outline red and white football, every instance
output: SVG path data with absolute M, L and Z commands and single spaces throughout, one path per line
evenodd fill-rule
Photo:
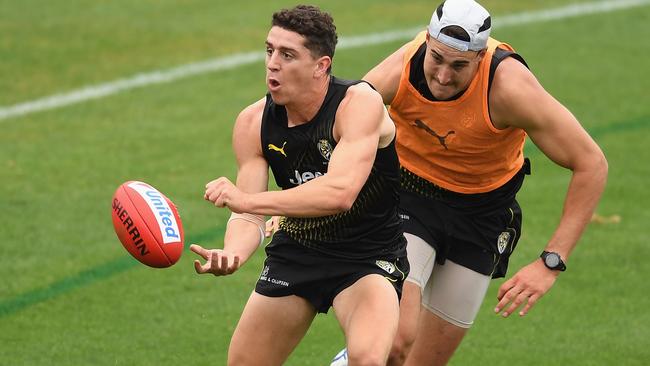
M 139 261 L 149 266 L 159 268 L 169 267 L 178 261 L 182 253 L 184 244 L 184 234 L 181 221 L 176 206 L 162 193 L 148 184 L 137 181 L 127 181 L 118 187 L 113 197 L 112 204 L 112 220 L 115 231 L 119 239 L 128 252 Z

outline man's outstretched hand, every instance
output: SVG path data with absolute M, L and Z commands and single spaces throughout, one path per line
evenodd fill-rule
M 207 262 L 203 264 L 198 260 L 194 260 L 194 266 L 197 273 L 200 274 L 210 273 L 216 276 L 222 276 L 234 273 L 240 266 L 240 260 L 239 256 L 220 249 L 206 249 L 197 244 L 190 245 L 190 250 L 203 258 Z

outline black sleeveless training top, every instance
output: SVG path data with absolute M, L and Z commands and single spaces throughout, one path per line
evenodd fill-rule
M 332 215 L 306 218 L 286 217 L 280 220 L 280 228 L 269 245 L 273 245 L 276 240 L 293 242 L 330 255 L 352 258 L 368 258 L 391 252 L 401 255 L 405 252 L 401 223 L 397 210 L 399 199 L 399 165 L 393 138 L 389 146 L 377 150 L 377 154 L 368 179 L 362 188 L 351 208 L 347 211 Z M 275 178 L 277 185 L 283 189 L 289 189 L 326 174 L 331 154 L 337 143 L 333 136 L 333 128 L 338 107 L 350 86 L 362 82 L 338 79 L 332 76 L 322 105 L 313 119 L 307 123 L 289 128 L 285 106 L 276 105 L 268 93 L 262 119 L 261 132 L 262 150 Z

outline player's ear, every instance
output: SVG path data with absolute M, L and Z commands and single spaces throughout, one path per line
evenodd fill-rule
M 328 73 L 328 69 L 329 70 L 332 63 L 332 61 L 331 57 L 327 56 L 321 56 L 317 61 L 315 70 L 314 75 L 315 78 L 319 78 L 323 76 Z
M 486 53 L 486 49 L 483 49 L 479 51 L 478 52 L 477 56 L 480 63 L 481 59 L 482 60 Z

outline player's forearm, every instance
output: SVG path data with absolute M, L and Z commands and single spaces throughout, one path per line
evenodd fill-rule
M 354 183 L 347 179 L 331 178 L 326 175 L 289 190 L 262 192 L 249 196 L 248 212 L 272 216 L 313 217 L 331 215 L 348 210 L 354 202 L 359 192 Z
M 607 177 L 607 164 L 603 156 L 586 169 L 582 170 L 575 170 L 571 179 L 565 200 L 564 207 L 560 223 L 549 243 L 545 250 L 558 252 L 565 261 L 577 244 L 584 230 L 589 223 L 604 189 Z
M 228 222 L 224 240 L 224 249 L 240 257 L 240 265 L 243 265 L 253 254 L 259 246 L 262 238 L 258 226 L 250 222 L 242 220 L 232 220 Z

